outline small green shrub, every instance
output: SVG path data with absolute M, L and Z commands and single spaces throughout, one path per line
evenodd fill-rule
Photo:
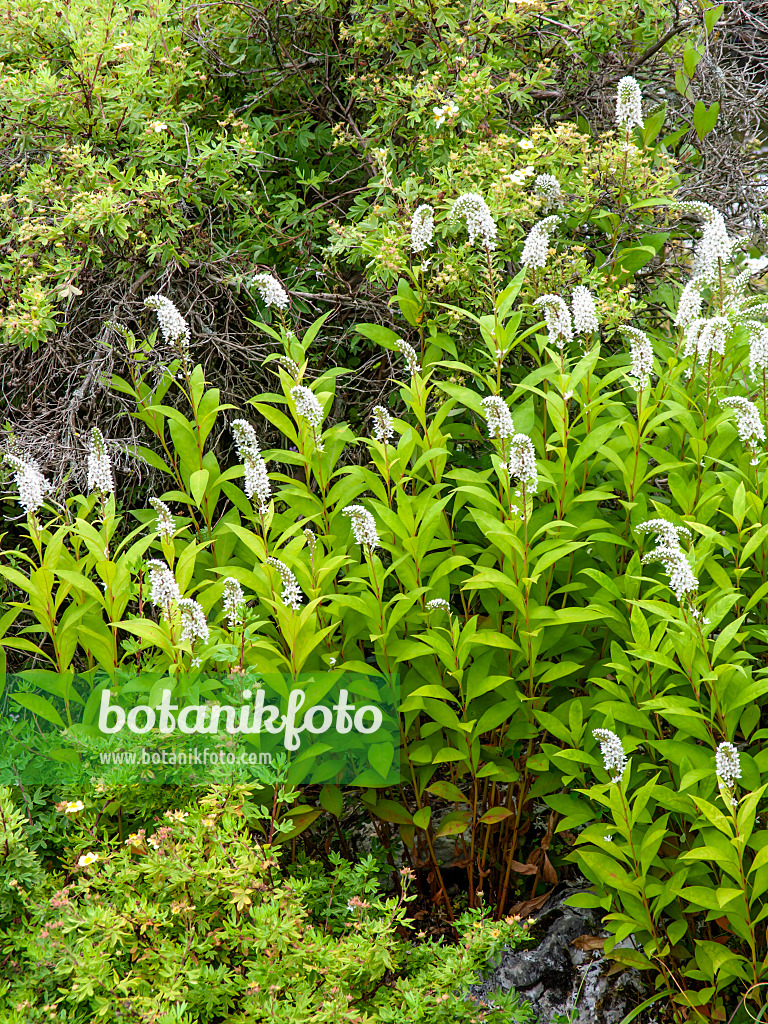
M 414 944 L 405 914 L 411 898 L 407 870 L 401 873 L 401 893 L 383 897 L 372 857 L 355 866 L 334 855 L 329 868 L 318 862 L 286 867 L 278 850 L 260 843 L 247 823 L 261 814 L 247 791 L 228 795 L 214 792 L 187 810 L 175 809 L 121 842 L 119 835 L 95 834 L 92 810 L 73 810 L 74 839 L 65 871 L 45 880 L 18 877 L 15 890 L 24 907 L 24 922 L 11 928 L 3 938 L 4 967 L 0 1007 L 8 1024 L 41 1024 L 45 1021 L 210 1024 L 225 1019 L 235 1024 L 258 1021 L 329 1024 L 342 1020 L 388 1024 L 524 1021 L 529 1017 L 513 996 L 501 999 L 506 1014 L 482 1008 L 462 995 L 505 944 L 515 947 L 525 939 L 525 927 L 514 921 L 494 923 L 479 912 L 467 913 L 457 924 L 461 941 L 453 945 L 429 940 Z

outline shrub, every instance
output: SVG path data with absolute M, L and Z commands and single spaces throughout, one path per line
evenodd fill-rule
M 413 946 L 405 916 L 410 899 L 407 870 L 401 874 L 401 892 L 383 898 L 372 857 L 354 866 L 334 855 L 329 870 L 317 861 L 287 869 L 277 849 L 256 842 L 248 824 L 260 816 L 248 792 L 212 792 L 188 810 L 171 809 L 151 826 L 130 835 L 94 835 L 94 810 L 84 808 L 71 814 L 78 822 L 64 872 L 34 885 L 20 878 L 16 887 L 26 912 L 25 925 L 13 927 L 3 940 L 6 978 L 0 1004 L 9 1024 L 50 1020 L 206 1023 L 222 1020 L 299 1022 L 374 1021 L 390 1024 L 501 1021 L 501 1003 L 509 1020 L 524 1021 L 528 1015 L 514 997 L 502 997 L 498 1009 L 486 1010 L 462 995 L 505 944 L 516 946 L 524 940 L 526 926 L 512 920 L 495 924 L 479 912 L 467 913 L 458 924 L 461 940 L 457 945 L 428 940 Z

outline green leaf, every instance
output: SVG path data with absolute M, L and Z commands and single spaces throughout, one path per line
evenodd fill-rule
M 16 703 L 42 718 L 61 728 L 65 728 L 65 723 L 58 712 L 50 702 L 39 694 L 18 692 L 12 695 Z
M 335 785 L 324 785 L 319 795 L 319 801 L 323 808 L 337 818 L 340 818 L 343 811 L 343 798 L 342 793 L 339 787 Z
M 513 816 L 513 812 L 506 808 L 502 807 L 495 807 L 488 810 L 479 820 L 481 824 L 496 824 L 504 820 L 509 817 Z
M 699 99 L 694 107 L 693 124 L 697 135 L 700 141 L 714 129 L 718 116 L 720 107 L 718 102 L 716 101 L 707 109 L 704 103 Z
M 427 787 L 427 791 L 443 799 L 453 802 L 468 802 L 468 798 L 457 786 L 450 782 L 443 780 L 438 780 Z

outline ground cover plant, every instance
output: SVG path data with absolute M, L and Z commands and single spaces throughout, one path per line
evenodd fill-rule
M 355 315 L 348 352 L 375 352 L 379 387 L 350 400 L 353 365 L 333 365 L 330 313 L 311 319 L 274 261 L 238 278 L 263 363 L 263 386 L 236 407 L 198 356 L 193 305 L 182 309 L 162 288 L 144 292 L 142 316 L 104 318 L 101 386 L 132 418 L 133 447 L 122 450 L 95 416 L 75 458 L 55 477 L 13 429 L 4 459 L 13 510 L 3 542 L 0 647 L 6 666 L 7 757 L 1 794 L 5 1012 L 14 1020 L 494 1020 L 494 1013 L 456 995 L 504 944 L 521 942 L 524 920 L 562 878 L 581 872 L 593 887 L 573 901 L 605 912 L 606 954 L 646 973 L 673 1020 L 724 1020 L 741 1006 L 759 1007 L 768 977 L 766 814 L 766 450 L 768 311 L 754 236 L 730 232 L 722 210 L 681 196 L 697 154 L 691 134 L 665 133 L 666 108 L 647 102 L 632 75 L 612 88 L 614 127 L 597 133 L 581 122 L 503 127 L 497 63 L 490 59 L 462 78 L 468 94 L 428 80 L 417 87 L 386 67 L 393 93 L 369 176 L 342 220 L 331 223 L 325 252 L 391 295 L 390 321 Z M 267 673 L 301 680 L 327 670 L 376 674 L 399 693 L 399 742 L 370 748 L 371 772 L 398 767 L 399 783 L 342 787 L 333 773 L 311 787 L 287 767 L 158 806 L 158 789 L 131 781 L 28 792 L 13 774 L 41 721 L 60 729 L 60 743 L 85 748 L 103 690 L 155 671 L 170 679 L 177 703 L 228 703 Z M 368 819 L 380 862 L 349 863 L 353 832 Z M 413 946 L 409 894 L 442 942 Z M 426 148 L 410 111 L 414 95 L 439 133 Z M 478 134 L 470 162 L 457 157 L 457 121 Z M 693 134 L 700 143 L 714 123 L 706 105 Z M 384 41 L 401 30 L 396 16 L 380 20 Z M 459 30 L 430 13 L 436 37 Z M 711 33 L 720 15 L 716 7 L 698 16 Z M 527 86 L 549 84 L 543 59 Z M 361 86 L 379 95 L 375 66 Z M 526 1018 L 513 996 L 504 1012 Z M 176 214 L 159 209 L 164 232 Z M 152 80 L 139 66 L 136 89 Z M 450 862 L 435 851 L 451 840 Z

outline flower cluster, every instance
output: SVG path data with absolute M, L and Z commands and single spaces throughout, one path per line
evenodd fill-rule
M 750 373 L 754 380 L 768 369 L 768 327 L 762 323 L 751 321 L 746 324 L 749 334 L 749 359 Z
M 159 294 L 147 297 L 143 306 L 155 310 L 162 336 L 165 343 L 172 346 L 178 345 L 185 351 L 188 347 L 190 340 L 190 333 L 188 324 L 172 301 Z
M 544 207 L 545 209 L 562 207 L 563 203 L 562 190 L 559 182 L 553 175 L 547 174 L 539 174 L 534 181 L 534 192 L 545 200 Z
M 419 363 L 417 354 L 411 345 L 401 339 L 396 339 L 395 345 L 399 352 L 404 356 L 406 364 L 411 375 L 420 373 L 421 367 Z
M 556 225 L 560 224 L 560 216 L 552 215 L 543 219 L 532 227 L 526 238 L 521 257 L 522 265 L 531 269 L 542 268 L 546 265 L 548 254 L 550 236 Z
M 361 505 L 350 505 L 343 510 L 343 514 L 349 516 L 351 526 L 356 543 L 367 546 L 372 551 L 380 544 L 375 521 L 371 513 Z
M 702 235 L 695 252 L 693 271 L 693 279 L 700 278 L 706 281 L 717 275 L 721 264 L 730 260 L 735 243 L 729 237 L 723 216 L 718 210 L 706 203 L 694 201 L 678 203 L 678 209 L 682 212 L 689 212 L 700 216 L 705 220 Z
M 276 569 L 281 578 L 283 585 L 283 591 L 281 595 L 281 599 L 284 605 L 290 608 L 294 611 L 298 610 L 303 600 L 303 596 L 296 578 L 292 571 L 281 561 L 274 557 L 269 557 L 266 562 Z
M 680 538 L 685 535 L 690 536 L 690 531 L 685 527 L 677 526 L 665 520 L 655 519 L 638 525 L 637 530 L 641 532 L 653 531 L 657 534 L 656 547 L 642 558 L 644 564 L 651 561 L 661 561 L 665 571 L 670 577 L 669 586 L 674 592 L 679 603 L 685 597 L 691 598 L 698 590 L 698 581 L 692 570 L 684 552 L 680 546 Z
M 181 599 L 181 594 L 174 575 L 166 564 L 153 558 L 148 562 L 150 582 L 150 602 L 161 608 L 169 618 L 170 612 L 171 602 L 179 603 Z
M 324 450 L 321 437 L 319 437 L 317 432 L 323 422 L 323 409 L 318 399 L 308 387 L 301 385 L 297 385 L 292 388 L 290 393 L 295 403 L 297 414 L 307 420 L 312 430 L 316 449 L 320 452 Z
M 512 437 L 514 433 L 514 425 L 510 411 L 504 400 L 497 396 L 488 396 L 480 401 L 486 417 L 489 434 L 489 438 L 502 440 Z
M 605 770 L 612 775 L 611 782 L 616 783 L 620 782 L 626 770 L 627 760 L 620 738 L 614 733 L 607 729 L 598 728 L 593 730 L 593 735 L 599 742 Z
M 741 777 L 741 770 L 738 750 L 733 743 L 726 741 L 718 745 L 715 757 L 715 770 L 717 776 L 729 790 L 733 790 L 737 780 Z
M 511 439 L 508 462 L 506 467 L 510 476 L 516 478 L 524 488 L 526 498 L 536 493 L 538 486 L 538 476 L 535 450 L 531 440 L 526 434 L 517 434 Z M 523 508 L 523 516 L 525 517 L 527 511 Z M 521 493 L 517 492 L 518 496 L 522 497 Z
M 197 639 L 207 642 L 209 638 L 209 630 L 203 609 L 196 600 L 189 598 L 181 598 L 177 601 L 181 615 L 181 639 L 194 643 Z
M 288 356 L 283 354 L 279 354 L 273 357 L 293 378 L 294 380 L 298 380 L 301 375 L 301 371 L 300 368 L 296 362 Z
M 437 597 L 436 599 L 432 599 L 426 603 L 426 610 L 429 612 L 437 610 L 443 610 L 451 614 L 451 607 L 448 601 Z
M 265 462 L 261 455 L 259 443 L 254 428 L 245 420 L 239 419 L 232 422 L 231 427 L 235 440 L 238 456 L 243 463 L 244 471 L 244 487 L 246 495 L 250 499 L 256 497 L 260 514 L 266 514 L 271 496 L 271 487 Z
M 415 253 L 423 252 L 426 248 L 432 244 L 434 229 L 434 214 L 432 208 L 426 204 L 422 204 L 414 212 L 411 224 L 411 250 Z
M 616 119 L 617 125 L 625 131 L 629 130 L 635 125 L 642 128 L 644 123 L 642 115 L 642 96 L 639 84 L 632 76 L 625 76 L 619 81 L 617 90 Z
M 316 535 L 311 528 L 307 527 L 302 531 L 310 551 L 310 557 L 313 558 L 316 549 L 317 541 Z
M 451 215 L 451 219 L 464 217 L 469 237 L 470 244 L 474 244 L 476 238 L 480 238 L 486 249 L 491 250 L 496 246 L 497 227 L 484 199 L 478 193 L 464 193 L 455 201 Z
M 275 306 L 282 310 L 287 308 L 289 300 L 288 295 L 277 280 L 271 275 L 267 273 L 261 273 L 254 276 L 251 280 L 251 286 L 256 287 L 260 294 L 263 301 L 267 307 Z
M 734 396 L 721 399 L 720 404 L 725 407 L 735 409 L 737 428 L 740 440 L 750 449 L 752 455 L 751 464 L 756 466 L 758 462 L 757 452 L 758 448 L 758 442 L 764 442 L 766 438 L 764 425 L 761 420 L 757 406 L 749 400 L 740 396 Z
M 13 470 L 14 480 L 19 492 L 19 502 L 28 514 L 34 514 L 43 504 L 46 494 L 53 490 L 52 486 L 40 471 L 38 463 L 33 458 L 17 456 L 9 453 L 3 457 Z
M 629 339 L 631 364 L 629 370 L 629 375 L 635 382 L 636 389 L 641 390 L 649 385 L 653 366 L 653 349 L 651 341 L 646 333 L 636 328 L 624 325 L 620 330 Z
M 545 322 L 548 330 L 549 341 L 562 350 L 565 343 L 571 341 L 573 337 L 573 331 L 570 312 L 564 300 L 559 296 L 548 294 L 535 299 L 534 305 L 543 305 Z
M 690 322 L 686 331 L 683 355 L 688 356 L 694 353 L 698 360 L 703 362 L 713 352 L 723 356 L 727 338 L 732 330 L 732 326 L 727 317 L 714 317 L 710 319 L 697 318 Z
M 374 407 L 372 416 L 373 422 L 373 434 L 375 439 L 381 443 L 386 443 L 394 436 L 394 430 L 391 415 L 383 406 L 378 405 Z
M 702 302 L 702 296 L 697 279 L 693 278 L 687 282 L 680 297 L 675 322 L 675 326 L 687 328 L 693 321 L 699 319 Z
M 223 600 L 223 606 L 229 629 L 233 631 L 242 626 L 245 603 L 245 598 L 239 582 L 231 577 L 224 579 Z
M 173 518 L 169 508 L 164 502 L 155 497 L 150 497 L 149 501 L 151 505 L 157 513 L 156 526 L 156 531 L 164 542 L 169 543 L 172 541 L 175 531 L 175 526 Z
M 574 288 L 571 305 L 574 332 L 578 334 L 591 334 L 599 329 L 599 323 L 594 298 L 586 287 L 581 284 Z
M 110 459 L 103 436 L 99 428 L 92 428 L 87 463 L 87 484 L 89 492 L 98 491 L 105 495 L 115 492 Z
M 444 106 L 434 106 L 433 111 L 435 118 L 437 127 L 441 127 L 447 118 L 453 118 L 459 113 L 459 107 L 453 100 L 449 100 Z

